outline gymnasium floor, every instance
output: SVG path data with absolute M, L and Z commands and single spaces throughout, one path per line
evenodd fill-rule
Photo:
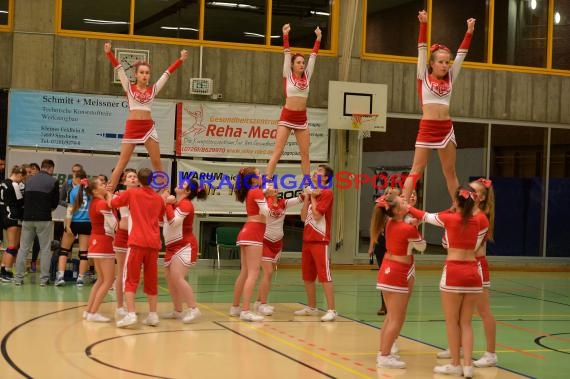
M 28 274 L 22 287 L 0 284 L 0 327 L 1 339 L 0 378 L 304 378 L 445 378 L 431 372 L 436 363 L 435 352 L 447 346 L 438 290 L 439 272 L 418 270 L 416 284 L 401 337 L 398 341 L 401 356 L 408 366 L 405 370 L 376 369 L 375 364 L 381 317 L 376 315 L 379 297 L 374 285 L 377 271 L 368 269 L 350 270 L 333 270 L 337 307 L 341 317 L 334 323 L 321 323 L 318 317 L 297 317 L 291 313 L 305 301 L 304 289 L 297 269 L 281 269 L 277 272 L 269 301 L 276 306 L 276 313 L 261 323 L 245 323 L 227 315 L 237 270 L 229 268 L 219 270 L 199 266 L 190 272 L 190 281 L 196 291 L 203 317 L 194 324 L 185 325 L 173 320 L 163 320 L 156 328 L 140 325 L 134 329 L 116 329 L 113 324 L 95 324 L 82 321 L 81 316 L 91 286 L 78 289 L 73 284 L 63 288 L 41 287 L 37 284 L 40 274 Z M 475 370 L 475 378 L 565 378 L 570 370 L 570 272 L 537 273 L 492 271 L 492 308 L 497 319 L 497 349 L 501 367 Z M 475 356 L 479 356 L 485 348 L 481 322 L 475 317 Z M 171 310 L 163 278 L 160 282 L 159 312 Z M 102 314 L 111 315 L 114 309 L 112 292 L 102 308 Z M 138 303 L 139 321 L 144 317 L 148 309 L 146 303 Z M 324 307 L 319 287 L 319 307 Z

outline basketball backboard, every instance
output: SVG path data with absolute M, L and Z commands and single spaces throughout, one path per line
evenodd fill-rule
M 378 116 L 370 131 L 381 132 L 386 132 L 387 98 L 387 85 L 383 84 L 364 83 L 354 82 L 329 81 L 328 123 L 329 129 L 338 129 L 353 130 L 352 114 L 377 114 Z

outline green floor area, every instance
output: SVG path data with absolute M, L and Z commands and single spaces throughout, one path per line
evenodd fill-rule
M 497 321 L 497 349 L 501 367 L 530 377 L 543 378 L 563 378 L 570 369 L 570 272 L 492 272 L 491 304 Z M 446 346 L 445 326 L 442 314 L 438 286 L 440 272 L 419 270 L 417 274 L 415 286 L 402 335 L 420 342 L 442 348 Z M 343 316 L 378 328 L 383 317 L 375 315 L 379 305 L 379 294 L 375 287 L 377 270 L 338 270 L 333 272 L 337 310 Z M 85 302 L 91 287 L 78 288 L 70 283 L 65 287 L 42 287 L 38 286 L 39 274 L 27 274 L 24 286 L 16 287 L 10 284 L 0 284 L 0 302 L 35 301 L 54 301 Z M 229 268 L 218 270 L 200 267 L 191 270 L 189 280 L 196 292 L 199 303 L 231 303 L 233 285 L 239 270 Z M 281 269 L 276 272 L 270 296 L 270 303 L 305 303 L 305 294 L 299 270 Z M 475 355 L 479 356 L 484 351 L 485 343 L 481 322 L 476 316 L 474 320 L 475 336 Z M 159 301 L 168 302 L 169 298 L 164 280 L 161 275 Z M 324 300 L 319 288 L 319 306 L 324 309 Z M 378 339 L 378 334 L 371 333 L 370 338 Z M 106 300 L 113 301 L 112 292 Z M 140 293 L 139 299 L 144 302 L 144 296 Z

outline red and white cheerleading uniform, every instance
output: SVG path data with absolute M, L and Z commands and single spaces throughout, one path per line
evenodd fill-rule
M 139 188 L 133 188 L 123 192 L 111 200 L 111 204 L 114 209 L 123 206 L 128 206 L 130 211 L 128 238 L 128 249 L 126 259 L 126 276 L 123 291 L 135 293 L 139 284 L 141 267 L 144 267 L 144 292 L 148 295 L 157 295 L 158 291 L 157 279 L 158 275 L 158 253 L 162 246 L 160 235 L 159 221 L 162 221 L 165 214 L 165 205 L 163 199 L 151 187 L 146 186 Z
M 164 260 L 164 266 L 168 267 L 173 259 L 180 259 L 185 266 L 191 266 L 196 263 L 198 256 L 198 244 L 193 232 L 194 208 L 192 203 L 188 198 L 184 198 L 175 206 L 171 204 L 166 204 L 166 211 L 165 220 L 163 224 L 163 232 L 166 248 L 166 252 Z
M 303 232 L 302 261 L 302 276 L 304 281 L 314 281 L 318 278 L 320 282 L 331 282 L 332 278 L 330 270 L 330 260 L 328 248 L 330 240 L 330 233 L 332 221 L 333 199 L 333 194 L 331 190 L 324 188 L 316 198 L 317 205 L 315 210 L 323 216 L 317 221 L 314 216 L 313 204 L 309 204 Z
M 136 83 L 134 84 L 129 81 L 121 64 L 116 58 L 112 52 L 106 54 L 116 71 L 128 99 L 129 110 L 136 110 L 151 111 L 152 105 L 155 97 L 165 84 L 173 72 L 182 65 L 183 61 L 178 59 L 172 64 L 168 68 L 156 82 L 155 84 L 142 91 L 138 89 Z M 154 126 L 154 120 L 132 120 L 130 119 L 126 121 L 126 128 L 122 142 L 132 144 L 144 144 L 149 137 L 158 142 L 158 135 Z
M 320 40 L 315 40 L 313 48 L 303 74 L 300 78 L 294 76 L 291 67 L 291 55 L 288 35 L 283 35 L 284 51 L 283 79 L 284 85 L 285 97 L 302 97 L 307 98 L 309 94 L 309 86 L 320 44 Z M 283 106 L 278 125 L 294 129 L 306 129 L 308 126 L 306 110 L 294 111 Z
M 90 202 L 89 211 L 89 215 L 91 222 L 91 233 L 89 238 L 88 253 L 88 258 L 108 258 L 115 259 L 115 254 L 113 248 L 113 239 L 117 225 L 117 221 L 113 213 L 111 208 L 109 208 L 106 201 L 102 199 L 94 197 Z
M 413 216 L 424 222 L 445 228 L 445 233 L 444 240 L 447 241 L 448 248 L 452 248 L 476 251 L 484 240 L 486 235 L 489 223 L 486 217 L 480 212 L 469 218 L 464 224 L 460 212 L 453 212 L 445 211 L 438 213 L 428 213 L 411 207 L 410 212 Z M 481 267 L 478 261 L 474 260 L 446 260 L 440 284 L 440 290 L 445 292 L 466 293 L 478 293 L 482 292 L 482 274 Z
M 267 199 L 269 214 L 266 219 L 266 226 L 263 243 L 263 248 L 262 261 L 277 263 L 279 260 L 283 245 L 283 239 L 284 235 L 283 228 L 286 210 L 291 207 L 300 204 L 302 201 L 301 195 L 291 199 L 275 199 L 271 197 Z
M 128 245 L 128 230 L 117 228 L 115 235 L 114 242 L 113 246 L 116 253 L 127 253 Z M 119 208 L 119 213 L 121 220 L 125 220 L 129 221 L 130 213 L 128 206 L 124 206 Z M 113 195 L 117 197 L 117 194 Z
M 397 256 L 403 256 L 412 255 L 413 249 L 420 251 L 424 251 L 426 247 L 426 243 L 416 227 L 403 221 L 395 221 L 390 219 L 387 224 L 385 229 L 386 243 L 386 253 Z M 415 277 L 415 266 L 413 261 L 409 264 L 389 259 L 385 254 L 377 279 L 377 289 L 388 292 L 409 293 L 409 283 L 410 279 Z
M 449 71 L 443 79 L 438 79 L 429 74 L 427 67 L 427 40 L 426 36 L 427 32 L 427 23 L 420 23 L 420 27 L 418 41 L 418 60 L 417 69 L 418 91 L 421 104 L 441 104 L 449 106 L 450 103 L 454 80 L 458 77 L 461 67 L 461 65 L 465 58 L 471 42 L 472 33 L 466 33 L 457 53 L 452 65 Z M 457 146 L 451 119 L 447 120 L 431 120 L 421 119 L 415 146 L 424 148 L 435 149 L 441 149 L 446 147 L 450 141 Z
M 265 233 L 266 225 L 264 222 L 247 221 L 243 226 L 238 235 L 236 244 L 240 246 L 263 246 L 263 238 Z M 252 188 L 247 192 L 245 203 L 247 216 L 251 216 L 262 215 L 267 216 L 269 212 L 264 194 L 259 188 Z

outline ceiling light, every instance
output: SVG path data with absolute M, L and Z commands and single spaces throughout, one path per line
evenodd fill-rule
M 209 2 L 208 4 L 212 6 L 223 7 L 231 8 L 250 9 L 258 9 L 258 7 L 256 6 L 251 5 L 247 4 L 243 4 L 224 2 Z
M 244 36 L 248 37 L 261 38 L 265 38 L 265 36 L 266 35 L 257 33 L 249 32 L 243 32 Z M 273 36 L 273 34 L 270 38 L 274 39 L 279 38 L 282 36 L 278 35 Z
M 330 13 L 326 12 L 316 11 L 311 11 L 309 12 L 313 15 L 324 16 L 330 16 Z
M 561 20 L 561 16 L 559 12 L 555 12 L 554 18 L 554 22 L 557 24 L 559 24 Z
M 124 25 L 128 24 L 128 22 L 122 21 L 114 21 L 106 20 L 90 19 L 85 18 L 83 19 L 84 23 L 92 24 L 105 25 Z
M 537 1 L 535 0 L 531 0 L 530 2 L 530 6 L 532 10 L 535 10 L 537 6 Z
M 162 29 L 169 30 L 176 30 L 191 31 L 198 32 L 198 29 L 185 27 L 164 26 L 163 26 L 159 27 Z

